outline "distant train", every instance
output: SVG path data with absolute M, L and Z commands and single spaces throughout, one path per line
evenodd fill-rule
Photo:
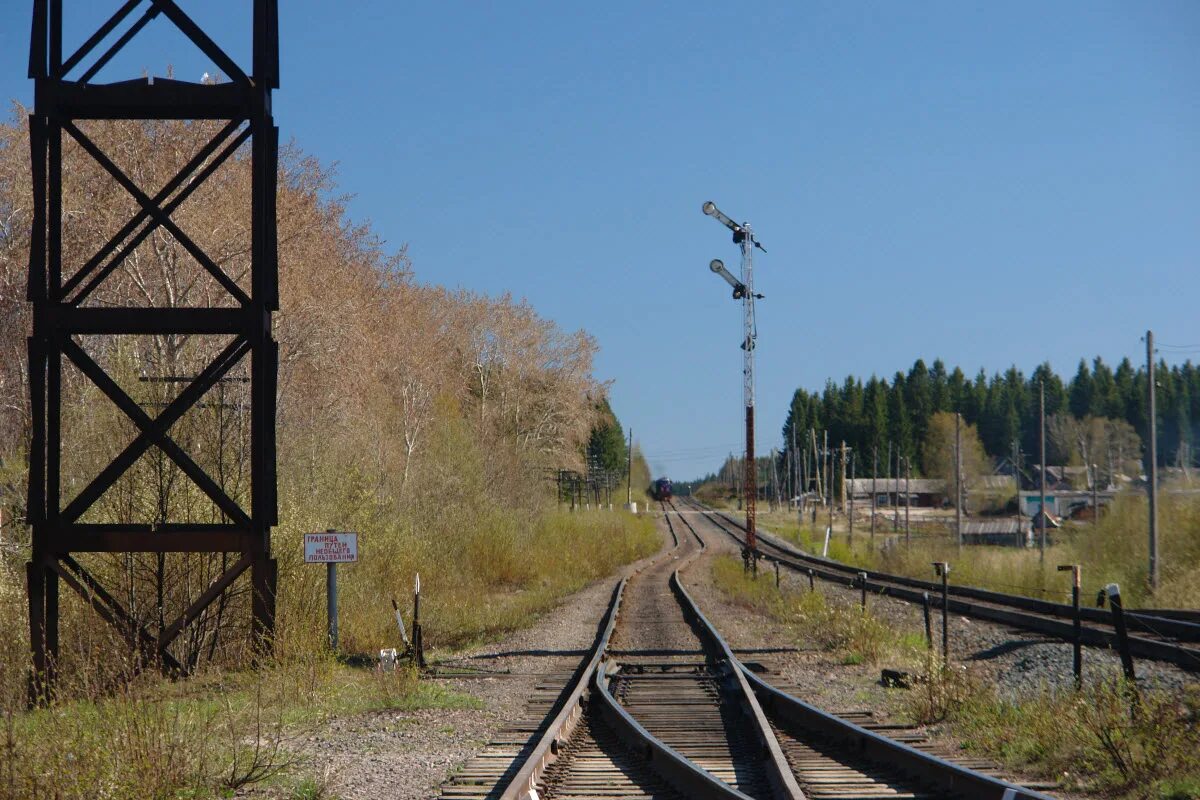
M 653 499 L 658 500 L 669 500 L 672 496 L 672 482 L 667 478 L 660 478 L 653 483 L 650 487 L 650 493 Z

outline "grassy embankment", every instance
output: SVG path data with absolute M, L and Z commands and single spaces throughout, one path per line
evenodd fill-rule
M 1121 496 L 1095 527 L 1088 523 L 1073 523 L 1054 533 L 1059 541 L 1049 546 L 1043 563 L 1036 549 L 1020 550 L 1005 547 L 975 546 L 960 551 L 949 534 L 916 536 L 910 549 L 889 536 L 893 546 L 883 549 L 872 545 L 867 528 L 859 524 L 851 547 L 845 530 L 834 530 L 829 556 L 860 567 L 931 579 L 933 560 L 952 563 L 952 582 L 1059 600 L 1070 597 L 1069 577 L 1056 571 L 1057 564 L 1081 564 L 1085 598 L 1092 597 L 1109 582 L 1119 582 L 1125 602 L 1130 606 L 1200 608 L 1200 503 L 1189 496 L 1162 494 L 1159 505 L 1161 585 L 1152 596 L 1147 585 L 1148 553 L 1146 500 L 1141 497 Z M 795 514 L 777 513 L 760 514 L 761 526 L 817 554 L 823 543 L 824 528 L 818 518 L 818 531 L 799 525 Z
M 1065 787 L 1104 797 L 1176 799 L 1200 797 L 1200 687 L 1193 687 L 1181 697 L 1143 689 L 1135 702 L 1119 678 L 1107 676 L 1090 680 L 1081 691 L 1054 691 L 1032 685 L 1023 699 L 1002 698 L 995 687 L 960 669 L 943 670 L 935 657 L 926 650 L 922 631 L 900 630 L 857 608 L 829 601 L 822 592 L 777 590 L 773 580 L 749 579 L 737 558 L 725 557 L 712 564 L 715 584 L 730 600 L 778 621 L 784 635 L 801 647 L 818 647 L 845 664 L 869 663 L 908 668 L 920 676 L 915 689 L 890 691 L 895 712 L 917 723 L 940 723 L 946 734 L 959 741 L 965 750 L 989 756 L 1023 773 L 1060 780 Z
M 281 578 L 277 656 L 261 671 L 211 666 L 187 681 L 169 681 L 147 673 L 137 676 L 112 660 L 115 635 L 88 610 L 64 595 L 64 669 L 60 701 L 49 709 L 26 711 L 27 637 L 22 575 L 9 564 L 0 568 L 0 714 L 0 798 L 194 798 L 227 796 L 240 786 L 266 782 L 281 796 L 319 796 L 320 787 L 299 746 L 307 733 L 331 717 L 383 709 L 458 708 L 477 706 L 477 700 L 419 680 L 411 669 L 387 674 L 345 666 L 322 647 L 324 624 L 323 569 L 299 564 L 293 539 L 308 523 L 296 519 L 276 532 Z M 363 526 L 363 561 L 340 569 L 342 643 L 344 652 L 369 652 L 398 643 L 389 597 L 398 595 L 404 605 L 416 570 L 422 573 L 423 620 L 429 643 L 446 649 L 490 638 L 530 623 L 572 591 L 659 547 L 652 520 L 618 512 L 581 514 L 545 512 L 534 525 L 521 525 L 518 513 L 501 509 L 473 512 L 452 504 L 443 518 L 426 520 L 426 525 Z

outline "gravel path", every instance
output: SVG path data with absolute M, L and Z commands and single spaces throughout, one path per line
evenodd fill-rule
M 304 771 L 325 785 L 329 796 L 349 800 L 386 797 L 390 800 L 417 800 L 433 797 L 446 778 L 520 713 L 542 675 L 573 669 L 593 641 L 616 580 L 646 562 L 638 562 L 567 597 L 558 608 L 542 616 L 534 625 L 506 636 L 504 640 L 434 659 L 446 668 L 468 667 L 484 673 L 476 677 L 439 678 L 437 683 L 482 700 L 482 709 L 425 710 L 414 712 L 380 711 L 335 720 L 307 739 L 304 749 L 309 760 Z

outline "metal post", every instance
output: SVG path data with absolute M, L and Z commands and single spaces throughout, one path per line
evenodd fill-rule
M 1080 600 L 1081 588 L 1081 567 L 1077 564 L 1072 565 L 1061 565 L 1057 566 L 1057 571 L 1071 571 L 1073 579 L 1072 592 L 1073 620 L 1073 671 L 1075 683 L 1077 689 L 1082 686 L 1082 630 Z
M 421 590 L 419 573 L 415 575 L 414 588 L 413 615 L 413 642 L 415 661 L 418 668 L 423 668 L 425 664 L 423 652 L 423 630 L 420 621 L 420 596 Z
M 861 591 L 861 610 L 865 613 L 867 606 L 867 586 L 868 574 L 864 571 L 859 571 L 858 575 Z
M 780 588 L 780 569 L 779 562 L 775 560 L 774 564 L 775 580 L 776 588 Z
M 948 578 L 950 571 L 950 565 L 946 562 L 931 562 L 942 581 L 942 646 L 943 666 L 948 665 L 949 661 L 948 656 Z
M 1099 520 L 1098 489 L 1098 479 L 1099 475 L 1097 465 L 1093 463 L 1091 466 L 1092 478 L 1092 499 L 1093 521 L 1093 527 L 1098 526 Z
M 809 583 L 810 591 L 814 591 L 815 589 L 814 570 L 810 568 L 807 572 L 808 572 Z
M 1148 424 L 1147 460 L 1148 478 L 1147 490 L 1149 502 L 1149 583 L 1151 591 L 1156 590 L 1159 582 L 1158 535 L 1157 524 L 1157 498 L 1158 476 L 1157 449 L 1156 378 L 1156 367 L 1154 357 L 1153 332 L 1148 330 L 1146 334 L 1147 358 Z
M 905 540 L 906 546 L 911 546 L 910 508 L 911 504 L 911 459 L 906 457 L 905 460 Z
M 923 611 L 925 632 L 927 643 L 927 649 L 932 650 L 933 646 L 933 641 L 931 617 L 931 606 L 929 592 L 923 592 L 922 601 L 923 599 Z
M 1122 601 L 1118 584 L 1110 582 L 1105 589 L 1107 593 L 1117 635 L 1118 647 L 1125 677 L 1132 683 L 1136 680 L 1134 665 L 1130 648 Z
M 327 567 L 327 603 L 328 637 L 329 646 L 335 653 L 338 649 L 338 600 L 337 577 L 337 562 L 328 562 Z

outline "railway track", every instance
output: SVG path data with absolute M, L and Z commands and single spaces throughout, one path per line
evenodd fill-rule
M 950 585 L 948 609 L 955 613 L 1038 633 L 1071 642 L 1076 634 L 1073 609 L 1070 605 L 971 587 Z M 940 583 L 874 571 L 865 570 L 804 552 L 777 538 L 759 531 L 758 540 L 761 557 L 793 570 L 827 581 L 858 588 L 864 586 L 859 572 L 866 572 L 866 591 L 921 604 L 927 592 L 934 606 L 940 608 L 942 587 Z M 1200 625 L 1188 613 L 1166 616 L 1126 611 L 1130 649 L 1134 657 L 1172 663 L 1190 671 L 1200 671 Z M 1080 639 L 1084 645 L 1108 648 L 1117 647 L 1117 634 L 1109 611 L 1085 607 L 1080 609 Z M 744 545 L 744 528 L 740 522 L 721 512 L 712 510 L 689 498 L 681 501 L 689 508 L 702 513 L 727 535 Z
M 758 800 L 817 798 L 981 798 L 1042 800 L 1045 796 L 945 760 L 869 729 L 870 717 L 848 720 L 829 715 L 768 684 L 742 663 L 688 595 L 678 576 L 706 547 L 701 535 L 681 515 L 665 514 L 674 546 L 616 588 L 592 649 L 539 724 L 522 719 L 470 763 L 441 791 L 444 799 L 542 800 L 546 798 L 683 798 Z M 532 705 L 541 712 L 548 704 L 536 696 Z

